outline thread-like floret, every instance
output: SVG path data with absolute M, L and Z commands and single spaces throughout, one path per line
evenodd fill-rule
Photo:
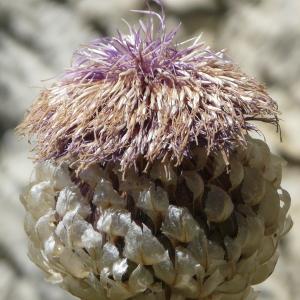
M 165 17 L 150 11 L 145 11 L 150 15 L 147 22 L 142 22 L 136 27 L 129 26 L 128 34 L 118 33 L 117 37 L 96 39 L 75 52 L 72 67 L 50 87 L 42 91 L 40 97 L 32 107 L 25 120 L 19 127 L 19 132 L 35 138 L 37 159 L 65 159 L 69 157 L 77 157 L 77 161 L 83 168 L 96 162 L 105 163 L 111 161 L 119 161 L 122 169 L 136 164 L 140 156 L 151 162 L 168 157 L 179 165 L 185 157 L 190 157 L 193 145 L 207 146 L 207 151 L 216 150 L 223 150 L 226 156 L 237 145 L 245 145 L 245 133 L 256 128 L 248 121 L 257 120 L 278 124 L 277 117 L 277 105 L 267 93 L 264 87 L 245 74 L 221 52 L 214 52 L 197 39 L 181 44 L 173 42 L 178 28 L 168 32 L 165 27 Z M 160 21 L 155 27 L 154 17 Z

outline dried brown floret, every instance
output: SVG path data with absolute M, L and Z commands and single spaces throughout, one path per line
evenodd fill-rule
M 130 34 L 116 37 L 96 40 L 76 52 L 71 69 L 50 87 L 42 91 L 23 122 L 18 128 L 18 132 L 33 138 L 36 143 L 35 150 L 37 160 L 75 158 L 82 169 L 96 162 L 104 164 L 110 161 L 119 162 L 122 169 L 136 164 L 141 156 L 148 162 L 167 157 L 179 166 L 184 157 L 190 157 L 194 145 L 206 146 L 208 153 L 212 150 L 222 150 L 226 156 L 236 145 L 245 145 L 245 135 L 248 131 L 257 129 L 250 121 L 257 120 L 278 125 L 277 106 L 263 86 L 247 76 L 234 64 L 224 56 L 223 51 L 216 53 L 197 40 L 191 45 L 184 48 L 173 42 L 176 30 L 166 33 L 164 17 L 160 16 L 160 31 L 153 27 L 153 19 L 136 29 L 130 27 Z

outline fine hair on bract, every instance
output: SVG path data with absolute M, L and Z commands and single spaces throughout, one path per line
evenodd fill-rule
M 265 87 L 246 75 L 224 55 L 224 51 L 214 52 L 201 41 L 200 37 L 181 43 L 175 43 L 174 39 L 179 27 L 167 32 L 165 16 L 161 0 L 154 0 L 163 9 L 160 14 L 151 10 L 143 11 L 135 11 L 146 15 L 147 21 L 140 20 L 136 26 L 129 26 L 126 34 L 118 32 L 115 37 L 99 38 L 83 46 L 75 52 L 71 67 L 51 86 L 43 90 L 23 122 L 18 128 L 19 133 L 34 138 L 36 159 L 41 161 L 53 158 L 57 160 L 72 158 L 81 170 L 95 163 L 118 162 L 123 172 L 128 167 L 135 165 L 139 158 L 145 159 L 147 163 L 167 159 L 179 166 L 184 157 L 189 157 L 194 146 L 204 146 L 208 153 L 215 149 L 221 151 L 226 159 L 232 148 L 245 145 L 247 132 L 257 128 L 248 121 L 261 121 L 278 125 L 277 105 L 267 93 Z

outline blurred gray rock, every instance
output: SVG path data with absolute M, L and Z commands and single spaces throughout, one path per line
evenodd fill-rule
M 228 15 L 220 32 L 219 46 L 228 48 L 230 56 L 245 70 L 270 86 L 282 91 L 282 96 L 274 98 L 279 102 L 283 120 L 281 123 L 284 142 L 277 145 L 279 151 L 294 160 L 300 161 L 300 144 L 298 130 L 294 130 L 300 126 L 299 116 L 300 110 L 300 66 L 299 62 L 300 44 L 300 20 L 298 12 L 300 11 L 300 2 L 297 0 L 275 0 L 271 1 L 262 1 L 255 5 L 246 1 L 237 3 L 232 8 Z
M 70 58 L 74 49 L 78 47 L 81 43 L 88 41 L 92 35 L 88 30 L 82 19 L 73 14 L 72 10 L 58 4 L 49 1 L 37 0 L 30 0 L 14 1 L 0 0 L 0 104 L 0 127 L 4 128 L 9 128 L 17 123 L 38 93 L 39 88 L 45 84 L 41 80 L 52 78 L 70 64 Z
M 95 30 L 103 35 L 115 35 L 117 30 L 124 31 L 126 32 L 128 30 L 127 26 L 122 19 L 124 19 L 130 23 L 135 22 L 138 18 L 144 17 L 140 14 L 129 11 L 135 9 L 144 9 L 144 1 L 136 0 L 122 0 L 124 1 L 116 0 L 103 1 L 95 0 L 69 0 L 70 5 L 72 8 L 81 19 L 85 21 L 89 28 Z
M 21 278 L 15 278 L 14 286 L 8 298 L 10 300 L 30 299 L 31 300 L 39 300 L 40 298 L 36 287 L 35 287 L 33 282 L 29 280 L 24 278 L 20 279 Z
M 2 259 L 0 259 L 0 275 L 1 273 L 0 282 L 0 300 L 6 300 L 10 293 L 13 288 L 14 279 L 15 275 L 13 271 L 7 263 Z
M 218 1 L 212 0 L 186 0 L 182 1 L 174 0 L 165 0 L 164 2 L 166 6 L 167 7 L 175 11 L 177 11 L 181 13 L 184 11 L 190 11 L 194 9 L 201 9 L 212 10 L 217 9 L 218 5 L 217 4 Z
M 220 45 L 227 46 L 231 55 L 242 67 L 246 67 L 248 72 L 265 81 L 268 85 L 278 84 L 282 87 L 290 88 L 295 82 L 299 82 L 300 69 L 299 64 L 294 63 L 299 58 L 300 40 L 300 21 L 299 14 L 295 13 L 300 11 L 300 2 L 297 0 L 274 0 L 270 1 L 262 1 L 258 5 L 254 5 L 245 1 L 235 5 L 229 13 L 220 34 Z

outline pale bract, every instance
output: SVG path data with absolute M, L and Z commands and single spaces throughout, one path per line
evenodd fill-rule
M 48 161 L 36 165 L 36 175 L 21 197 L 26 210 L 25 230 L 30 240 L 29 256 L 47 275 L 48 280 L 61 286 L 83 300 L 122 299 L 203 299 L 208 300 L 255 299 L 252 286 L 266 280 L 272 272 L 278 259 L 277 247 L 282 236 L 291 228 L 292 222 L 287 214 L 290 206 L 289 192 L 281 188 L 281 161 L 259 142 L 249 137 L 246 150 L 237 149 L 230 158 L 229 168 L 217 153 L 201 159 L 200 165 L 196 161 L 201 153 L 206 156 L 206 152 L 194 151 L 193 162 L 177 167 L 168 162 L 150 167 L 153 172 L 137 174 L 133 169 L 124 175 L 118 165 L 106 167 L 96 165 L 78 174 L 71 168 Z

